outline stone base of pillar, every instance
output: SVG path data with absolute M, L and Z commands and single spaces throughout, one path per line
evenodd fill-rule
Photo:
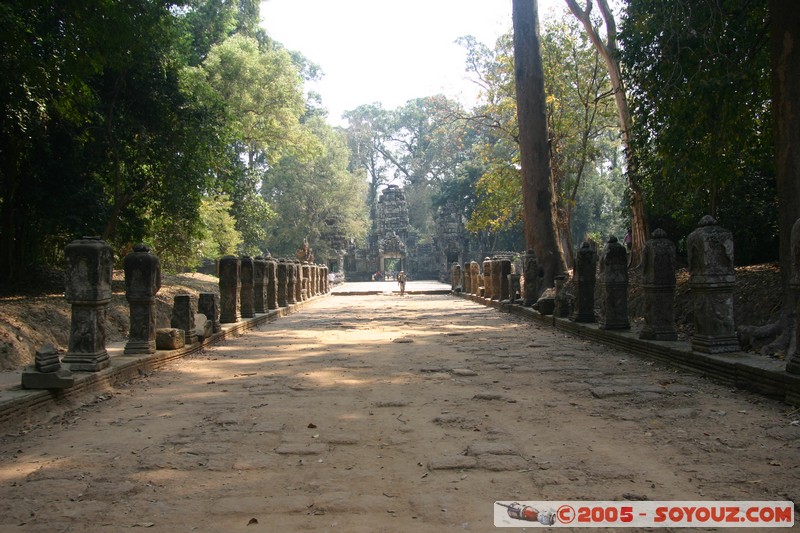
M 639 334 L 639 338 L 645 340 L 668 341 L 677 341 L 677 334 L 674 330 L 664 329 L 660 330 L 653 328 L 648 328 L 646 325 Z
M 800 375 L 800 356 L 796 353 L 789 356 L 786 367 L 786 371 L 791 374 Z
M 721 335 L 717 336 L 699 335 L 693 335 L 691 343 L 693 351 L 712 354 L 736 352 L 740 350 L 738 338 L 734 335 Z
M 81 371 L 96 372 L 104 369 L 110 366 L 110 360 L 107 352 L 104 348 L 103 350 L 95 353 L 66 353 L 62 360 L 62 364 L 68 364 L 71 371 Z
M 599 328 L 603 330 L 629 330 L 631 326 L 630 325 L 629 321 L 625 320 L 608 321 L 601 320 L 599 323 Z
M 123 352 L 125 355 L 146 354 L 153 354 L 156 350 L 156 344 L 155 339 L 149 341 L 145 340 L 129 340 L 126 344 Z

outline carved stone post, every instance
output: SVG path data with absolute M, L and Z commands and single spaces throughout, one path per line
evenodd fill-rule
M 189 294 L 177 294 L 174 298 L 171 320 L 171 327 L 184 331 L 185 341 L 185 345 L 191 345 L 198 339 L 195 330 L 195 312 L 194 297 Z
M 249 256 L 242 256 L 240 260 L 240 276 L 241 278 L 240 293 L 241 318 L 252 318 L 255 316 L 254 301 L 254 265 L 253 258 Z
M 554 277 L 555 290 L 554 303 L 554 316 L 562 318 L 569 316 L 569 304 L 567 296 L 566 285 L 567 275 L 563 274 Z
M 644 314 L 645 324 L 638 338 L 653 340 L 671 341 L 678 340 L 674 322 L 674 298 L 676 283 L 675 271 L 676 267 L 676 249 L 674 244 L 667 238 L 667 234 L 661 229 L 656 229 L 652 234 L 652 238 L 646 242 L 644 250 L 643 277 L 644 303 Z
M 602 304 L 603 312 L 600 322 L 600 328 L 608 330 L 630 329 L 627 306 L 628 273 L 627 268 L 627 250 L 618 240 L 615 236 L 611 236 L 603 250 L 600 259 L 600 268 L 602 296 L 603 300 Z
M 515 273 L 508 276 L 509 281 L 509 285 L 510 299 L 511 303 L 518 303 L 521 297 L 521 275 Z
M 492 291 L 490 298 L 498 301 L 501 299 L 500 296 L 502 281 L 502 276 L 500 266 L 500 258 L 494 256 L 491 261 L 491 275 L 492 279 L 491 283 Z
M 720 227 L 712 216 L 706 215 L 701 220 L 698 228 L 689 235 L 687 242 L 690 278 L 689 282 L 693 303 L 694 331 L 692 346 L 694 350 L 706 353 L 721 353 L 739 351 L 739 345 L 735 330 L 733 307 L 733 291 L 735 283 L 733 236 L 730 231 Z
M 266 261 L 264 257 L 259 256 L 253 259 L 254 296 L 254 313 L 263 314 L 267 312 L 266 297 Z
M 64 252 L 66 261 L 65 278 L 65 298 L 72 306 L 71 332 L 68 349 L 62 362 L 70 365 L 71 371 L 98 371 L 110 366 L 109 357 L 105 347 L 108 305 L 110 301 L 112 292 L 111 286 L 113 263 L 113 253 L 111 247 L 98 237 L 84 237 L 67 245 Z
M 590 242 L 584 241 L 577 252 L 574 273 L 575 299 L 573 312 L 570 318 L 573 322 L 590 323 L 594 323 L 596 320 L 594 309 L 594 295 L 596 282 L 597 255 Z
M 134 246 L 133 252 L 127 255 L 123 261 L 125 276 L 126 298 L 129 302 L 130 312 L 130 327 L 129 338 L 124 349 L 124 354 L 151 354 L 156 352 L 156 301 L 155 296 L 161 285 L 161 274 L 159 258 L 151 253 L 147 246 L 140 244 Z
M 240 261 L 236 256 L 229 255 L 221 258 L 219 262 L 220 313 L 221 311 L 220 323 L 235 323 L 240 319 L 239 310 Z
M 220 313 L 219 296 L 214 293 L 199 293 L 198 304 L 198 313 L 203 313 L 212 324 L 212 332 L 215 333 L 221 331 L 220 318 Z
M 287 268 L 287 304 L 297 304 L 297 298 L 298 271 L 297 266 L 293 260 L 287 260 L 286 266 Z
M 294 260 L 295 268 L 295 300 L 298 302 L 302 301 L 301 297 L 302 295 L 302 284 L 303 280 L 302 265 L 299 260 Z
M 451 292 L 461 292 L 462 288 L 461 281 L 462 276 L 461 271 L 461 265 L 457 262 L 453 262 L 451 270 Z
M 483 262 L 483 284 L 484 288 L 483 297 L 487 299 L 491 299 L 492 295 L 492 262 L 490 258 L 486 257 Z
M 796 304 L 795 327 L 795 344 L 796 348 L 794 353 L 789 353 L 787 360 L 786 371 L 793 374 L 800 374 L 800 355 L 798 352 L 800 345 L 796 342 L 800 340 L 800 218 L 794 224 L 791 231 L 791 270 L 790 287 L 793 292 Z
M 524 293 L 523 298 L 523 305 L 529 307 L 538 301 L 538 285 L 539 269 L 534 250 L 527 250 L 524 257 L 523 268 L 523 285 L 522 289 Z
M 481 283 L 480 278 L 480 265 L 475 261 L 470 262 L 471 294 L 476 295 L 480 295 L 480 287 Z
M 279 307 L 287 307 L 289 302 L 289 279 L 290 265 L 286 259 L 281 258 L 277 264 L 277 299 Z
M 266 289 L 267 309 L 279 309 L 278 296 L 277 262 L 271 258 L 266 259 Z
M 499 271 L 497 292 L 499 301 L 511 301 L 510 288 L 510 281 L 509 277 L 511 273 L 512 267 L 511 258 L 504 258 L 497 261 L 496 267 Z
M 470 263 L 465 263 L 463 267 L 462 274 L 463 282 L 462 288 L 464 293 L 468 294 L 472 294 L 472 278 L 470 270 Z
M 301 272 L 302 276 L 301 281 L 301 301 L 304 301 L 308 299 L 312 296 L 311 277 L 311 265 L 307 263 L 301 264 Z

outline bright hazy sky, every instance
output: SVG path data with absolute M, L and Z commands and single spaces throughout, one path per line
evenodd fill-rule
M 475 85 L 467 79 L 465 69 L 465 50 L 454 42 L 459 36 L 472 35 L 485 44 L 492 46 L 498 36 L 512 28 L 510 0 L 266 0 L 261 3 L 262 25 L 270 36 L 292 50 L 296 50 L 321 67 L 325 74 L 322 81 L 308 87 L 322 95 L 322 102 L 329 112 L 328 120 L 333 124 L 344 125 L 340 118 L 342 113 L 363 104 L 381 102 L 386 109 L 393 109 L 412 99 L 441 93 L 460 100 L 467 106 L 474 104 L 476 93 Z M 540 19 L 563 9 L 564 0 L 539 0 Z

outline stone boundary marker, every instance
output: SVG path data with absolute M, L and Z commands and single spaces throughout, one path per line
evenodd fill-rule
M 636 331 L 610 331 L 601 329 L 598 324 L 579 323 L 549 315 L 543 315 L 529 307 L 490 300 L 473 294 L 457 293 L 460 297 L 550 326 L 563 331 L 651 359 L 675 367 L 701 374 L 723 384 L 745 389 L 795 405 L 800 405 L 800 376 L 785 372 L 786 362 L 744 352 L 712 354 L 693 351 L 689 341 L 655 341 L 639 339 Z
M 71 388 L 54 390 L 40 390 L 24 389 L 20 387 L 19 373 L 7 373 L 5 379 L 0 380 L 0 428 L 22 425 L 31 422 L 35 414 L 50 405 L 56 405 L 64 403 L 70 399 L 93 390 L 103 390 L 131 380 L 165 365 L 171 361 L 199 351 L 208 345 L 221 341 L 230 335 L 236 335 L 260 325 L 298 311 L 317 298 L 312 298 L 303 302 L 272 310 L 249 319 L 242 319 L 237 322 L 222 325 L 221 331 L 215 333 L 201 342 L 175 350 L 165 351 L 157 351 L 151 354 L 137 354 L 127 355 L 123 354 L 125 342 L 112 343 L 107 347 L 110 365 L 102 370 L 94 372 L 73 372 L 75 383 Z M 330 296 L 324 294 L 318 297 Z

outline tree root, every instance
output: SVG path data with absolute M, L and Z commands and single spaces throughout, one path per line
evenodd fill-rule
M 796 324 L 794 312 L 783 312 L 777 321 L 761 326 L 740 326 L 737 330 L 740 343 L 743 349 L 757 350 L 762 354 L 777 357 L 782 359 L 796 351 Z

